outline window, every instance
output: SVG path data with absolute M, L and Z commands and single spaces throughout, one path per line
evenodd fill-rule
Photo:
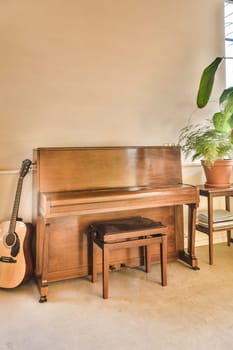
M 225 38 L 225 56 L 228 57 L 232 57 L 232 59 L 229 59 L 225 60 L 226 74 L 226 87 L 233 86 L 233 1 L 224 1 L 224 18 Z

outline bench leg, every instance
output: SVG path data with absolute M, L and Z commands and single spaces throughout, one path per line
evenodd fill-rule
M 212 265 L 213 265 L 213 233 L 211 229 L 211 232 L 209 234 L 209 264 Z
M 109 251 L 108 246 L 104 244 L 102 250 L 102 267 L 103 289 L 103 298 L 106 299 L 108 298 L 108 283 L 109 265 Z
M 91 242 L 92 246 L 92 282 L 95 283 L 97 278 L 97 272 L 96 263 L 96 259 L 97 251 L 96 253 L 97 247 L 98 246 L 94 243 L 93 239 Z
M 160 255 L 161 273 L 161 282 L 162 286 L 166 286 L 167 284 L 167 236 L 165 235 L 163 235 L 161 239 L 160 248 Z
M 231 230 L 228 230 L 227 233 L 227 245 L 230 246 L 231 246 Z
M 147 273 L 151 272 L 151 245 L 146 245 L 145 248 L 145 263 L 146 271 Z

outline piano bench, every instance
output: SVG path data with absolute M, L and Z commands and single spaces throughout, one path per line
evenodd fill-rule
M 97 271 L 96 264 L 96 249 L 98 245 L 102 250 L 102 270 L 103 292 L 103 298 L 108 299 L 108 283 L 109 261 L 109 254 L 110 250 L 145 246 L 145 272 L 151 272 L 151 245 L 156 243 L 160 245 L 161 284 L 166 287 L 167 283 L 167 227 L 161 223 L 150 219 L 139 216 L 125 218 L 109 220 L 110 221 L 101 221 L 90 224 L 88 232 L 90 233 L 90 239 L 92 255 L 92 282 L 96 282 Z

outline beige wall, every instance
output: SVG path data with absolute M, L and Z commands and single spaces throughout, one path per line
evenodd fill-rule
M 187 121 L 195 109 L 195 97 L 201 69 L 214 57 L 223 54 L 223 0 L 183 0 L 175 1 L 153 0 L 21 0 L 19 1 L 0 1 L 1 45 L 0 70 L 1 74 L 0 95 L 1 132 L 0 139 L 0 169 L 16 169 L 23 158 L 31 157 L 33 148 L 44 146 L 129 145 L 152 145 L 167 142 L 177 142 L 178 131 Z
M 18 169 L 23 159 L 32 157 L 32 149 L 44 146 L 94 146 L 117 145 L 155 145 L 177 142 L 179 131 L 188 121 L 208 117 L 215 106 L 215 102 L 205 111 L 197 111 L 195 105 L 196 92 L 202 68 L 217 55 L 223 55 L 223 0 L 180 0 L 176 1 L 152 0 L 36 0 L 0 1 L 1 45 L 0 74 L 1 78 L 0 91 L 0 112 L 1 118 L 0 141 L 0 189 L 0 219 L 6 219 L 13 200 Z M 31 215 L 31 173 L 25 180 L 22 197 L 23 215 L 30 220 Z M 222 75 L 218 75 L 217 85 L 214 91 L 216 95 L 224 83 L 224 72 L 222 67 Z M 196 181 L 195 166 L 187 180 Z

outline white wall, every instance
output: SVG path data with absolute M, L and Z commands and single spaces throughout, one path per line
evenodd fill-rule
M 1 46 L 0 73 L 1 77 L 0 92 L 0 220 L 6 220 L 11 210 L 17 178 L 17 172 L 23 159 L 32 157 L 32 150 L 37 147 L 50 146 L 96 146 L 119 145 L 157 145 L 177 142 L 179 131 L 190 119 L 193 121 L 209 117 L 216 106 L 214 101 L 206 111 L 197 111 L 195 104 L 196 94 L 201 71 L 215 56 L 224 54 L 223 25 L 223 0 L 181 0 L 177 1 L 151 0 L 39 0 L 0 1 Z M 20 209 L 25 220 L 31 220 L 31 173 L 25 178 Z M 191 182 L 196 180 L 197 167 L 193 167 L 185 171 L 184 181 Z M 217 79 L 214 93 L 215 97 L 224 85 L 224 72 L 223 67 Z

